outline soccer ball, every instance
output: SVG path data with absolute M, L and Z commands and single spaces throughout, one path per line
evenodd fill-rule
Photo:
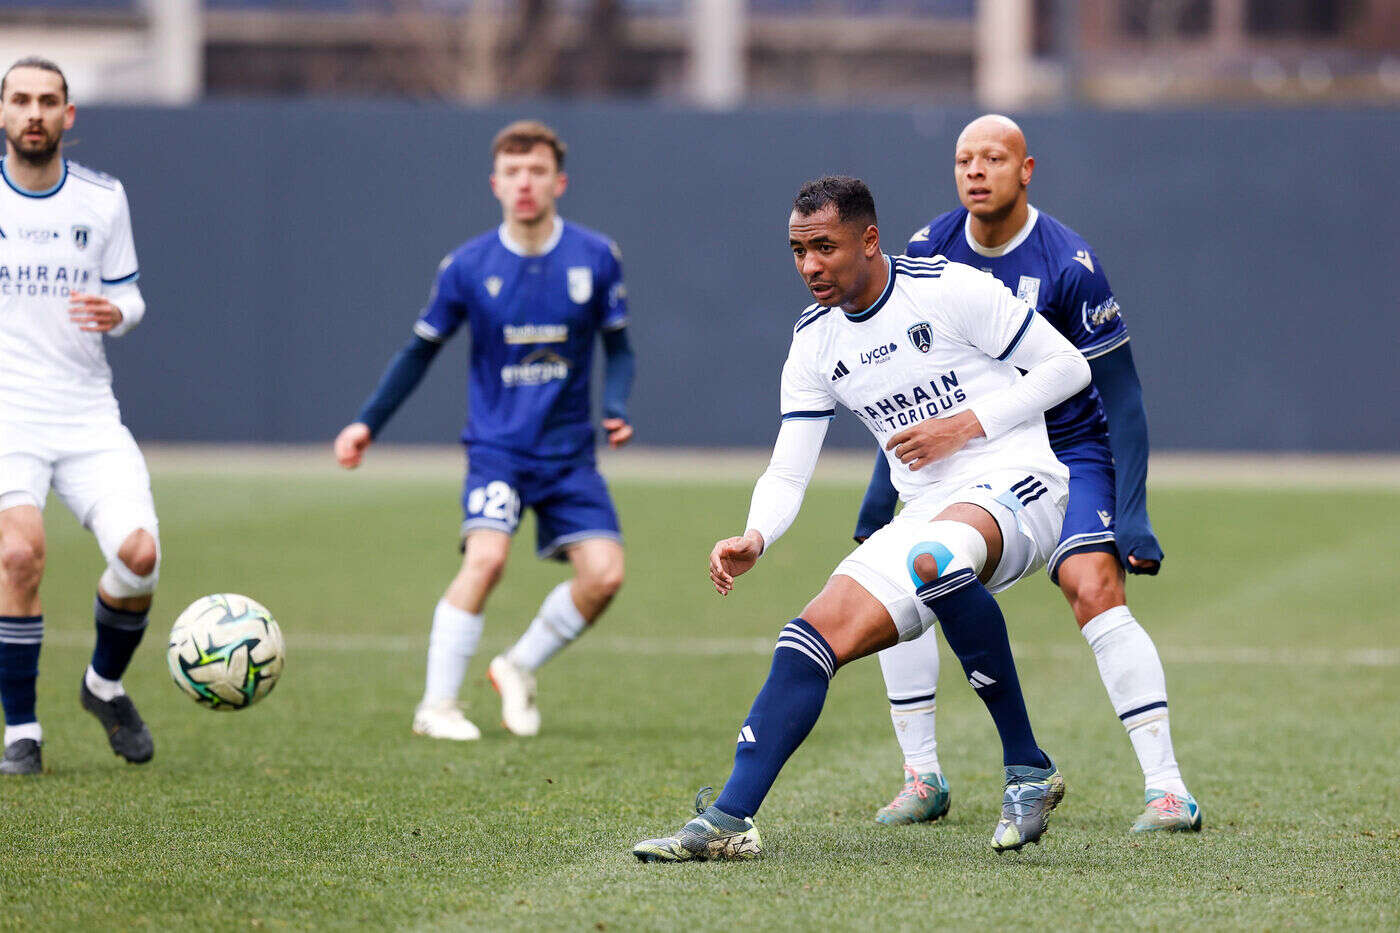
M 215 710 L 237 710 L 245 708 L 270 693 L 282 672 L 285 656 L 285 646 L 279 626 L 268 610 L 256 601 L 237 594 L 215 594 L 198 599 L 180 614 L 171 631 L 167 655 L 168 666 L 175 684 L 200 704 Z

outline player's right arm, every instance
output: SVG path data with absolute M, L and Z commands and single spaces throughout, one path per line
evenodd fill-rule
M 450 254 L 441 262 L 428 304 L 415 325 L 409 341 L 392 359 L 375 390 L 363 405 L 355 420 L 340 432 L 334 442 L 334 453 L 341 466 L 351 470 L 358 466 L 366 449 L 397 409 L 419 383 L 442 345 L 466 319 L 467 307 L 460 290 L 453 258 Z
M 710 577 L 720 595 L 727 595 L 733 588 L 734 578 L 751 569 L 763 552 L 784 533 L 796 517 L 817 462 L 823 440 L 835 411 L 835 400 L 821 378 L 815 375 L 800 353 L 798 340 L 794 344 L 783 370 L 781 400 L 782 421 L 769 465 L 755 485 L 744 535 L 720 540 L 712 550 L 709 562 Z

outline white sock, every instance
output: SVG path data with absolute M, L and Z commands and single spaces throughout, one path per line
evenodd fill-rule
M 101 677 L 89 664 L 85 673 L 85 682 L 89 691 L 102 701 L 109 702 L 117 697 L 122 696 L 125 692 L 120 680 L 111 680 Z
M 506 654 L 507 659 L 516 666 L 531 672 L 535 671 L 566 645 L 575 640 L 586 627 L 586 622 L 572 600 L 569 581 L 565 581 L 554 588 L 545 598 L 537 615 L 525 632 Z
M 29 739 L 42 743 L 42 729 L 38 721 L 16 725 L 7 725 L 4 730 L 3 742 L 5 746 L 24 739 Z
M 445 599 L 439 601 L 434 612 L 427 657 L 427 671 L 423 703 L 456 700 L 469 663 L 476 650 L 484 624 L 483 615 L 470 613 L 452 606 Z
M 1093 618 L 1081 630 L 1094 653 L 1102 679 L 1114 709 L 1126 728 L 1144 774 L 1146 787 L 1184 793 L 1185 789 L 1174 754 L 1170 733 L 1164 671 L 1154 643 L 1126 606 L 1117 606 Z
M 903 753 L 906 765 L 921 774 L 942 771 L 937 757 L 935 693 L 939 669 L 938 644 L 933 628 L 915 640 L 900 643 L 879 653 L 879 659 L 891 707 L 891 717 L 897 740 Z

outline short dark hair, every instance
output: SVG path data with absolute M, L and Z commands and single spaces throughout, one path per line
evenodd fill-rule
M 527 154 L 540 144 L 548 145 L 554 153 L 557 169 L 563 169 L 567 147 L 554 130 L 542 122 L 534 120 L 521 120 L 512 123 L 501 130 L 493 141 L 491 153 L 493 159 L 501 153 L 518 154 Z
M 33 68 L 54 73 L 59 75 L 65 103 L 68 99 L 68 86 L 64 74 L 59 66 L 52 61 L 38 56 L 27 56 L 13 63 L 0 80 L 0 97 L 4 95 L 6 85 L 10 72 L 18 68 Z
M 808 182 L 801 187 L 794 201 L 794 211 L 803 216 L 809 216 L 829 206 L 834 206 L 839 219 L 844 222 L 859 224 L 863 227 L 877 224 L 877 217 L 873 197 L 867 185 L 860 179 L 848 176 L 828 175 Z

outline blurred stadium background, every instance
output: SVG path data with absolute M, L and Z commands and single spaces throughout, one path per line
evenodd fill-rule
M 873 185 L 889 250 L 955 200 L 948 169 L 956 130 L 979 110 L 1002 109 L 1022 121 L 1039 161 L 1031 198 L 1094 242 L 1126 312 L 1158 450 L 1394 451 L 1400 448 L 1400 371 L 1392 360 L 1400 339 L 1394 272 L 1400 252 L 1400 176 L 1386 167 L 1400 148 L 1400 5 L 1379 0 L 415 0 L 0 0 L 0 58 L 45 53 L 66 66 L 81 113 L 67 152 L 124 180 L 129 190 L 151 317 L 138 339 L 112 346 L 125 417 L 142 440 L 323 442 L 349 417 L 416 314 L 437 261 L 452 245 L 499 221 L 485 182 L 489 136 L 508 119 L 533 114 L 556 123 L 573 148 L 564 214 L 613 235 L 624 249 L 641 361 L 634 413 L 642 444 L 761 448 L 772 438 L 778 369 L 793 316 L 807 299 L 789 266 L 780 233 L 790 194 L 803 179 L 830 170 L 862 175 Z M 445 442 L 460 426 L 463 367 L 442 362 L 384 435 L 396 442 Z M 832 444 L 863 445 L 864 431 L 838 423 Z

